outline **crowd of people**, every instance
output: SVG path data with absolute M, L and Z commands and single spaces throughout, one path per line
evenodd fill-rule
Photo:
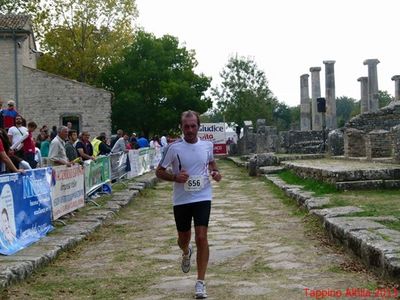
M 24 170 L 36 168 L 49 165 L 52 166 L 63 165 L 70 166 L 76 163 L 81 163 L 86 160 L 94 160 L 101 155 L 108 155 L 112 153 L 125 152 L 131 149 L 136 149 L 146 147 L 160 148 L 168 144 L 165 134 L 161 138 L 154 136 L 149 143 L 147 138 L 142 135 L 136 136 L 136 133 L 129 134 L 119 129 L 115 137 L 108 139 L 104 132 L 90 140 L 90 134 L 86 131 L 79 132 L 73 128 L 72 123 L 68 122 L 65 126 L 52 126 L 51 131 L 47 125 L 43 125 L 39 130 L 39 134 L 35 132 L 39 126 L 33 121 L 27 123 L 23 116 L 18 113 L 13 100 L 7 101 L 7 107 L 3 109 L 3 102 L 0 97 L 0 173 L 24 172 Z

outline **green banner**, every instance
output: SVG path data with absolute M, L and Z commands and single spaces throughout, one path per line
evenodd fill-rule
M 97 157 L 95 161 L 85 161 L 85 193 L 86 195 L 90 194 L 101 186 L 105 183 L 109 182 L 111 177 L 110 162 L 110 158 L 105 156 Z

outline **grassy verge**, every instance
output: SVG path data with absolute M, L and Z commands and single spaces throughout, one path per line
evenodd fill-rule
M 389 228 L 400 231 L 400 207 L 399 202 L 400 194 L 400 190 L 369 190 L 341 191 L 337 191 L 334 186 L 326 183 L 311 179 L 304 179 L 299 177 L 289 170 L 286 170 L 279 173 L 278 176 L 287 183 L 290 184 L 303 186 L 303 190 L 313 191 L 315 196 L 329 195 L 331 201 L 324 208 L 347 206 L 355 206 L 364 210 L 362 212 L 354 213 L 348 216 L 363 217 L 393 216 L 399 219 L 399 221 L 379 221 Z
M 320 181 L 312 179 L 305 179 L 301 178 L 289 170 L 285 170 L 279 173 L 278 172 L 278 176 L 288 184 L 299 185 L 303 186 L 304 190 L 311 191 L 316 195 L 314 196 L 319 196 L 328 194 L 332 194 L 339 193 L 336 189 L 334 185 L 330 184 Z

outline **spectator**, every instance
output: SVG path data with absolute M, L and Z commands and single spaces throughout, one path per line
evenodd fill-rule
M 35 143 L 33 139 L 32 134 L 36 129 L 38 125 L 34 122 L 29 122 L 28 125 L 28 136 L 24 138 L 23 143 L 23 149 L 22 147 L 23 153 L 23 159 L 28 162 L 31 168 L 36 168 L 37 164 L 35 160 L 35 154 L 36 150 Z
M 50 139 L 53 140 L 58 134 L 57 128 L 56 126 L 52 126 L 52 130 L 50 134 Z
M 167 134 L 164 132 L 163 132 L 160 142 L 161 146 L 164 147 L 168 145 L 167 136 L 166 138 Z
M 18 114 L 15 108 L 15 103 L 13 100 L 9 100 L 7 103 L 8 108 L 2 111 L 3 123 L 4 129 L 6 129 L 6 130 L 14 126 L 16 122 L 16 118 Z
M 49 156 L 50 140 L 50 136 L 48 133 L 41 137 L 44 138 L 40 144 L 40 155 L 43 157 L 47 157 Z
M 151 149 L 152 148 L 159 149 L 161 147 L 159 137 L 156 135 L 155 135 L 152 140 L 151 140 L 149 145 Z
M 78 153 L 78 156 L 82 158 L 82 160 L 95 160 L 95 158 L 93 156 L 93 147 L 89 140 L 90 136 L 90 135 L 87 131 L 83 131 L 81 135 L 81 137 L 79 141 L 77 142 L 75 147 Z
M 147 139 L 145 138 L 143 134 L 141 134 L 138 140 L 137 141 L 137 142 L 139 146 L 139 148 L 142 148 L 149 147 L 149 143 Z
M 43 139 L 41 143 L 40 144 L 40 148 L 41 156 L 44 157 L 48 157 L 49 153 L 49 149 L 50 143 L 51 142 L 49 134 L 46 132 L 44 136 L 42 136 Z
M 10 140 L 11 146 L 12 144 L 11 149 L 15 151 L 15 153 L 18 157 L 23 158 L 23 153 L 22 149 L 23 145 L 22 142 L 23 138 L 27 136 L 28 132 L 27 128 L 23 126 L 24 121 L 21 115 L 18 115 L 15 119 L 15 126 L 11 126 L 8 130 L 8 135 Z
M 77 131 L 75 130 L 69 130 L 68 133 L 68 140 L 65 145 L 66 154 L 70 162 L 75 161 L 78 157 L 78 153 L 75 147 L 76 143 L 78 142 L 78 138 Z
M 137 142 L 136 138 L 131 138 L 133 137 L 129 138 L 129 142 L 127 144 L 126 149 L 129 150 L 138 149 L 139 147 L 137 143 Z
M 129 138 L 128 134 L 124 133 L 122 137 L 118 139 L 118 140 L 115 144 L 113 148 L 112 146 L 111 153 L 113 153 L 124 152 L 128 150 L 127 147 L 128 140 Z
M 111 139 L 110 145 L 111 149 L 112 149 L 117 141 L 122 137 L 123 137 L 123 131 L 122 129 L 118 129 L 117 131 L 117 135 Z
M 5 173 L 10 172 L 14 173 L 15 172 L 23 172 L 23 170 L 17 169 L 13 162 L 12 161 L 9 156 L 10 144 L 10 142 L 7 133 L 4 129 L 0 128 L 0 173 Z
M 36 145 L 39 149 L 41 147 L 41 143 L 46 140 L 47 140 L 49 136 L 47 126 L 45 125 L 43 125 L 38 136 L 36 138 Z
M 3 119 L 3 114 L 4 110 L 3 109 L 3 100 L 0 96 L 0 128 L 4 128 Z
M 100 155 L 107 155 L 111 152 L 111 148 L 106 144 L 106 137 L 105 133 L 100 133 L 100 135 L 94 139 L 92 140 L 93 152 L 93 156 L 96 157 Z
M 69 131 L 72 130 L 72 123 L 71 122 L 67 122 L 67 125 L 66 125 Z
M 35 147 L 35 152 L 34 159 L 36 162 L 36 166 L 37 168 L 41 168 L 43 165 L 43 158 L 42 160 L 41 152 L 39 148 Z
M 60 126 L 57 131 L 58 133 L 56 137 L 52 140 L 50 144 L 49 155 L 49 159 L 52 164 L 53 165 L 57 166 L 58 165 L 62 165 L 71 166 L 72 164 L 68 159 L 66 155 L 65 144 L 65 140 L 67 139 L 68 135 L 68 128 L 65 126 Z

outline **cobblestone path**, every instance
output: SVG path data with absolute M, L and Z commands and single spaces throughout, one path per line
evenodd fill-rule
M 243 170 L 226 161 L 220 161 L 219 165 L 224 177 L 220 183 L 214 183 L 214 197 L 209 234 L 211 257 L 206 281 L 210 299 L 313 299 L 311 290 L 318 290 L 341 292 L 343 296 L 329 299 L 345 299 L 346 288 L 373 289 L 378 285 L 373 276 L 361 269 L 353 268 L 354 264 L 348 256 L 321 241 L 318 227 L 298 213 L 296 209 L 285 204 L 274 193 L 271 186 L 261 179 L 248 177 Z M 120 213 L 117 218 L 76 249 L 65 254 L 53 264 L 37 273 L 27 282 L 9 288 L 2 298 L 21 299 L 138 299 L 144 300 L 171 299 L 193 299 L 196 270 L 194 266 L 188 275 L 180 271 L 179 261 L 180 253 L 177 246 L 170 197 L 172 190 L 171 183 L 162 182 L 144 196 L 137 199 Z M 374 298 L 351 297 L 350 299 L 370 299 Z M 309 295 L 304 291 L 310 288 Z

